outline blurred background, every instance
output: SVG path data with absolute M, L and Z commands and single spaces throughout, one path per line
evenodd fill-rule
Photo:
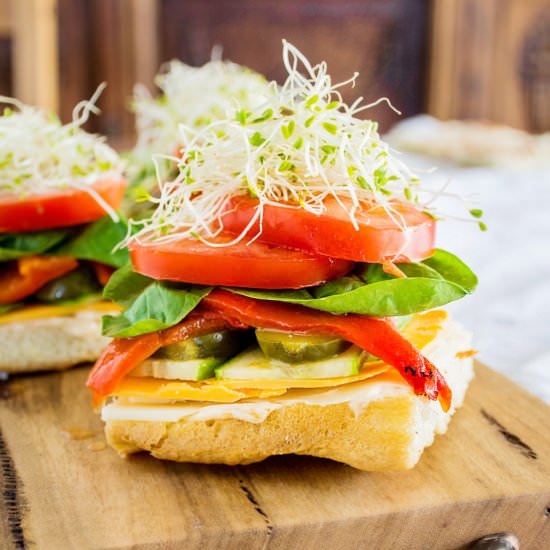
M 465 198 L 467 204 L 483 210 L 488 232 L 481 232 L 475 223 L 452 221 L 453 214 L 464 218 L 465 203 L 443 196 L 441 208 L 452 220 L 438 225 L 438 244 L 460 255 L 479 275 L 480 283 L 476 294 L 450 307 L 474 333 L 481 360 L 503 372 L 550 402 L 550 133 L 550 98 L 550 0 L 45 0 L 0 0 L 0 94 L 13 95 L 26 102 L 60 111 L 62 120 L 69 121 L 74 104 L 90 96 L 102 80 L 109 84 L 99 102 L 103 114 L 89 121 L 87 129 L 105 134 L 117 149 L 131 148 L 135 140 L 134 118 L 128 108 L 136 82 L 154 90 L 154 77 L 163 62 L 176 58 L 195 66 L 209 61 L 214 45 L 223 46 L 223 56 L 281 81 L 285 77 L 281 59 L 281 38 L 294 42 L 314 64 L 325 59 L 335 81 L 347 80 L 355 71 L 361 72 L 355 89 L 348 89 L 347 100 L 363 95 L 367 103 L 387 95 L 406 119 L 418 113 L 428 113 L 444 121 L 474 119 L 505 124 L 532 134 L 518 133 L 483 123 L 478 130 L 469 125 L 434 125 L 424 116 L 418 125 L 408 127 L 415 143 L 408 151 L 424 152 L 424 156 L 407 153 L 403 158 L 429 184 L 439 188 L 450 183 L 449 193 Z M 379 121 L 384 133 L 400 118 L 383 104 L 365 114 Z M 436 151 L 443 141 L 445 151 Z
M 387 95 L 406 117 L 423 111 L 441 118 L 486 119 L 535 132 L 550 131 L 550 2 L 546 0 L 214 0 L 206 2 L 199 0 L 0 0 L 0 93 L 60 111 L 63 120 L 69 120 L 72 107 L 80 100 L 89 96 L 101 81 L 109 82 L 100 104 L 104 115 L 92 121 L 89 129 L 106 134 L 119 148 L 133 144 L 134 122 L 127 108 L 134 84 L 139 81 L 154 90 L 153 79 L 161 63 L 176 57 L 194 66 L 209 60 L 213 45 L 221 44 L 225 58 L 246 65 L 275 79 L 282 79 L 281 40 L 282 36 L 294 43 L 314 62 L 326 59 L 335 80 L 347 79 L 356 69 L 361 75 L 352 96 L 362 95 L 369 101 Z M 381 122 L 381 129 L 388 130 L 398 117 L 383 105 L 367 114 Z

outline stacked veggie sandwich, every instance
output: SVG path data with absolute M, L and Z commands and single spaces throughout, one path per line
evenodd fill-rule
M 437 307 L 469 294 L 476 287 L 476 277 L 454 254 L 434 248 L 437 211 L 427 208 L 432 196 L 378 137 L 377 123 L 357 117 L 368 105 L 344 103 L 323 62 L 315 67 L 295 48 L 284 41 L 283 58 L 289 77 L 258 109 L 235 108 L 231 116 L 196 131 L 181 132 L 182 150 L 175 179 L 160 181 L 158 195 L 150 198 L 156 208 L 148 218 L 132 222 L 127 243 L 132 263 L 117 271 L 106 286 L 105 296 L 125 308 L 119 315 L 104 317 L 103 333 L 114 338 L 97 361 L 87 381 L 105 422 L 108 441 L 122 456 L 145 449 L 158 458 L 209 463 L 246 464 L 274 455 L 292 453 L 331 458 L 365 470 L 412 468 L 436 434 L 444 432 L 453 412 L 460 406 L 472 375 L 471 336 Z
M 114 269 L 127 261 L 127 251 L 112 252 L 114 247 L 126 233 L 126 224 L 119 220 L 115 210 L 121 202 L 125 187 L 122 164 L 116 153 L 97 136 L 86 133 L 80 127 L 96 109 L 94 103 L 101 89 L 93 98 L 76 106 L 72 123 L 63 126 L 55 115 L 20 103 L 14 99 L 1 97 L 0 103 L 8 104 L 0 118 L 0 344 L 0 371 L 17 372 L 65 368 L 81 362 L 95 360 L 109 340 L 100 334 L 101 316 L 107 312 L 118 308 L 100 297 L 103 286 Z

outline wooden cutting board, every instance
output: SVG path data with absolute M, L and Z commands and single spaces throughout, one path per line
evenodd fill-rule
M 102 424 L 92 412 L 84 385 L 86 369 L 20 378 L 5 387 L 0 406 L 0 464 L 1 468 L 0 547 L 7 549 L 217 549 L 456 549 L 483 535 L 504 530 L 516 532 L 524 549 L 550 549 L 550 408 L 493 371 L 478 364 L 476 378 L 469 391 L 465 407 L 458 412 L 446 436 L 439 437 L 413 471 L 380 474 L 361 472 L 337 463 L 304 457 L 279 457 L 246 467 L 232 467 L 166 463 L 141 455 L 124 460 L 103 445 Z M 71 434 L 91 437 L 76 440 L 66 436 L 68 427 Z

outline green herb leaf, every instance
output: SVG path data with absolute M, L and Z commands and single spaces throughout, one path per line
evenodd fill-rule
M 440 249 L 436 249 L 436 253 L 431 257 L 421 263 L 437 271 L 446 280 L 463 288 L 470 293 L 476 288 L 478 280 L 476 276 L 467 265 L 454 255 L 447 251 Z
M 250 117 L 251 113 L 245 110 L 237 110 L 235 114 L 235 120 L 239 122 L 241 125 L 245 126 L 247 123 L 248 118 Z
M 260 132 L 255 132 L 249 139 L 250 144 L 257 147 L 261 146 L 265 141 L 265 139 L 261 136 Z
M 294 148 L 300 150 L 303 145 L 303 139 L 301 136 L 294 142 L 293 146 Z
M 483 211 L 479 209 L 472 209 L 468 212 L 475 218 L 481 218 L 483 215 Z
M 316 103 L 319 99 L 319 95 L 317 94 L 316 94 L 312 96 L 306 101 L 306 107 L 310 107 Z
M 132 337 L 164 329 L 177 324 L 189 314 L 212 289 L 208 287 L 188 285 L 155 280 L 134 272 L 129 264 L 114 273 L 104 290 L 104 296 L 118 304 L 127 307 L 122 313 L 116 316 L 103 316 L 103 334 L 108 336 L 121 338 Z
M 327 154 L 331 154 L 335 152 L 337 149 L 337 147 L 332 145 L 322 145 L 320 148 L 321 150 Z
M 128 231 L 126 222 L 122 220 L 114 222 L 110 217 L 106 216 L 91 224 L 87 225 L 72 239 L 53 250 L 49 251 L 50 254 L 55 255 L 71 256 L 78 259 L 98 262 L 117 267 L 124 266 L 129 260 L 129 255 L 127 249 L 121 249 L 113 252 L 114 247 L 126 237 Z
M 461 298 L 473 291 L 477 284 L 477 278 L 469 268 L 455 256 L 448 252 L 437 249 L 433 257 L 420 263 L 410 264 L 401 263 L 397 266 L 406 274 L 407 278 L 397 278 L 384 272 L 380 264 L 372 264 L 360 269 L 358 278 L 343 277 L 310 290 L 260 290 L 229 288 L 232 292 L 259 299 L 297 304 L 311 308 L 336 314 L 353 313 L 376 316 L 398 316 L 416 313 L 444 305 Z
M 285 160 L 280 163 L 278 167 L 278 171 L 281 172 L 288 171 L 292 171 L 296 168 L 294 164 L 290 162 Z
M 252 123 L 259 123 L 269 119 L 273 116 L 273 110 L 271 109 L 266 109 L 262 114 L 261 116 L 257 118 L 252 120 Z
M 368 189 L 369 188 L 367 180 L 362 176 L 360 174 L 356 179 L 357 184 L 364 189 Z
M 28 255 L 34 255 L 43 254 L 58 244 L 71 234 L 71 229 L 57 229 L 44 231 L 23 233 L 0 234 L 0 262 L 12 260 Z
M 334 135 L 336 135 L 338 130 L 338 126 L 335 124 L 327 122 L 323 122 L 322 125 L 325 130 Z
M 294 131 L 295 127 L 295 123 L 292 119 L 288 124 L 289 125 L 282 125 L 281 129 L 284 139 L 289 139 L 292 135 Z
M 128 262 L 113 273 L 103 291 L 103 296 L 113 302 L 121 306 L 126 307 L 130 305 L 147 287 L 155 281 L 155 280 L 143 275 L 134 272 L 131 263 Z
M 304 124 L 306 128 L 309 128 L 313 123 L 315 119 L 315 116 L 313 115 L 307 119 Z

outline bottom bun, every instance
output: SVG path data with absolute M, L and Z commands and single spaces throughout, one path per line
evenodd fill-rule
M 414 394 L 394 372 L 367 380 L 327 390 L 291 391 L 283 397 L 261 400 L 253 400 L 220 406 L 204 403 L 182 405 L 180 418 L 174 421 L 163 419 L 162 409 L 170 410 L 171 418 L 178 404 L 158 408 L 149 421 L 136 418 L 157 407 L 149 403 L 140 408 L 136 403 L 117 405 L 116 401 L 103 409 L 107 440 L 122 456 L 144 450 L 158 458 L 176 461 L 207 463 L 244 464 L 260 461 L 272 455 L 297 454 L 329 458 L 363 470 L 390 470 L 411 468 L 417 463 L 424 449 L 432 443 L 436 434 L 445 432 L 452 414 L 462 404 L 467 386 L 473 375 L 473 359 L 460 353 L 470 349 L 471 337 L 457 323 L 447 322 L 438 335 L 423 351 L 442 371 L 453 391 L 453 405 L 445 414 L 438 403 Z
M 0 347 L 3 351 L 0 355 L 0 371 L 11 373 L 23 373 L 47 370 L 63 370 L 79 363 L 95 361 L 105 346 L 109 343 L 110 339 L 101 335 L 101 317 L 107 312 L 97 311 L 83 311 L 70 315 L 27 320 L 0 324 Z

